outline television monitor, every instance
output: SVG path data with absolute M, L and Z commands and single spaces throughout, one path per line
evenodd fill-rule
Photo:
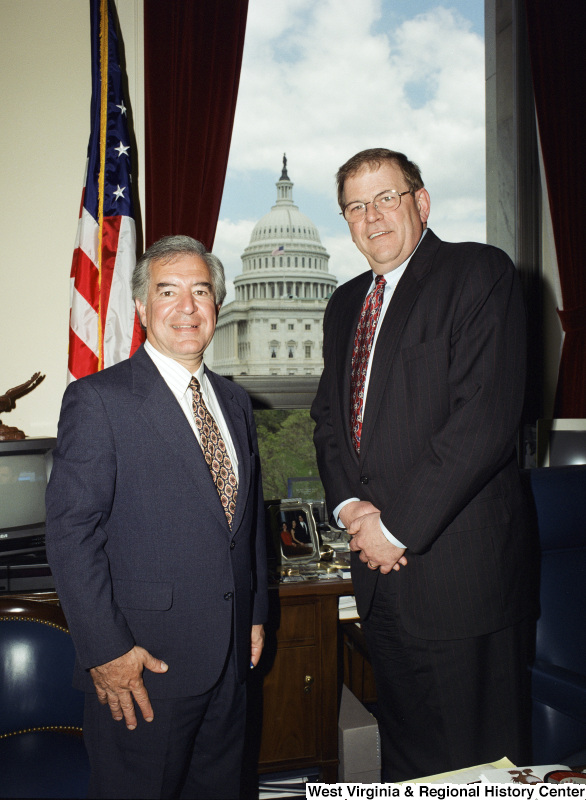
M 560 418 L 558 419 L 539 419 L 537 426 L 537 463 L 538 467 L 581 465 L 586 463 L 586 418 Z
M 27 438 L 22 440 L 10 441 L 0 441 L 0 558 L 43 551 L 45 543 L 45 493 L 52 463 L 52 451 L 56 443 L 56 438 Z

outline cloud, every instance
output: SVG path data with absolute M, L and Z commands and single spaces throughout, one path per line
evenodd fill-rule
M 241 256 L 244 250 L 249 243 L 253 228 L 257 221 L 245 219 L 234 221 L 224 218 L 219 220 L 213 249 L 214 254 L 218 257 L 224 266 L 226 275 L 227 302 L 234 299 L 234 291 L 233 284 L 234 278 L 242 271 Z
M 440 6 L 414 16 L 391 28 L 385 27 L 381 0 L 288 0 L 287 4 L 266 0 L 254 0 L 250 3 L 246 42 L 223 210 L 223 214 L 237 220 L 239 196 L 230 196 L 231 179 L 241 187 L 243 179 L 252 188 L 258 174 L 272 168 L 277 180 L 283 151 L 288 153 L 289 173 L 297 188 L 318 198 L 322 217 L 312 216 L 331 255 L 331 270 L 342 278 L 360 257 L 349 239 L 345 250 L 340 242 L 348 234 L 333 221 L 337 213 L 334 178 L 337 168 L 352 154 L 367 147 L 384 146 L 404 151 L 419 164 L 432 198 L 431 225 L 438 234 L 453 240 L 484 237 L 484 43 L 460 13 Z M 216 237 L 217 247 L 232 254 L 247 223 L 222 219 Z M 240 256 L 249 240 L 245 240 L 231 269 L 241 271 Z

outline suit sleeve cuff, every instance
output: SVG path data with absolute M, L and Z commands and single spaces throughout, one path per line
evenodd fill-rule
M 396 537 L 393 536 L 380 519 L 380 524 L 381 530 L 386 539 L 394 545 L 399 548 L 403 549 L 407 549 L 405 545 L 399 541 Z
M 359 501 L 359 497 L 352 497 L 343 501 L 336 506 L 333 511 L 332 514 L 337 526 L 342 529 L 345 529 L 345 527 L 341 521 L 339 515 L 343 508 L 351 502 Z

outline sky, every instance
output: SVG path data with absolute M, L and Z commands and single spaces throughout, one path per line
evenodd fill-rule
M 329 269 L 342 283 L 368 267 L 353 243 L 336 204 L 335 172 L 354 153 L 370 147 L 386 147 L 404 152 L 419 165 L 432 201 L 429 225 L 441 238 L 452 241 L 485 241 L 485 183 L 484 0 L 447 0 L 443 4 L 429 0 L 286 0 L 250 0 L 240 86 L 223 200 L 213 249 L 225 266 L 229 301 L 234 298 L 233 280 L 242 270 L 241 258 L 255 224 L 276 203 L 276 183 L 281 173 L 283 152 L 287 155 L 294 203 L 313 221 L 330 256 Z

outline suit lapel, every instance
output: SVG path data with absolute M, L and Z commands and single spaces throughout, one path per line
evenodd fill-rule
M 384 318 L 378 337 L 375 349 L 368 388 L 360 446 L 361 462 L 368 450 L 368 446 L 375 426 L 375 422 L 385 390 L 391 367 L 403 329 L 420 290 L 419 286 L 407 270 L 398 283 Z
M 392 363 L 396 355 L 401 336 L 421 289 L 421 284 L 430 268 L 435 254 L 441 241 L 429 230 L 412 257 L 395 290 L 381 326 L 375 349 L 369 382 L 361 441 L 361 460 L 363 460 L 368 448 L 390 373 Z
M 141 347 L 131 359 L 133 382 L 133 393 L 141 398 L 138 408 L 148 424 L 177 455 L 182 462 L 186 475 L 191 477 L 194 493 L 200 495 L 202 504 L 206 504 L 213 512 L 220 523 L 228 529 L 226 518 L 218 496 L 217 491 L 197 439 L 179 404 L 145 350 Z

